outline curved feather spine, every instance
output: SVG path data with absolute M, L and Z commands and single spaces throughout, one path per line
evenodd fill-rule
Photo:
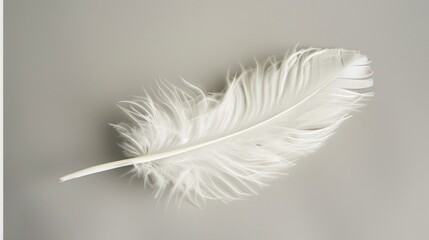
M 234 136 L 241 134 L 245 132 L 250 131 L 277 118 L 301 104 L 318 92 L 332 81 L 329 81 L 319 89 L 312 94 L 307 97 L 293 106 L 274 116 L 264 121 L 250 127 L 234 133 L 206 142 L 193 146 L 183 148 L 166 152 L 158 153 L 126 159 L 107 163 L 84 169 L 74 173 L 65 176 L 61 178 L 61 181 L 65 181 L 89 175 L 118 168 L 124 167 L 136 164 L 149 162 L 187 152 L 196 149 L 201 148 L 214 143 L 219 142 Z M 331 79 L 334 80 L 335 78 Z

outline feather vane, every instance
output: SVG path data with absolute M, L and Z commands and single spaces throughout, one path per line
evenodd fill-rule
M 281 61 L 271 58 L 263 64 L 251 69 L 245 69 L 238 75 L 227 78 L 227 86 L 222 93 L 206 93 L 199 88 L 183 80 L 187 87 L 179 88 L 167 82 L 158 82 L 159 87 L 156 93 L 129 101 L 123 101 L 120 107 L 131 120 L 132 124 L 124 123 L 112 125 L 123 139 L 121 145 L 128 159 L 113 162 L 85 169 L 60 178 L 64 181 L 94 173 L 126 166 L 133 165 L 132 173 L 144 179 L 144 183 L 154 189 L 155 197 L 159 198 L 165 194 L 168 202 L 172 199 L 179 201 L 186 199 L 197 206 L 207 200 L 218 200 L 227 202 L 258 193 L 255 188 L 266 186 L 269 180 L 285 173 L 284 169 L 294 164 L 296 160 L 317 150 L 344 120 L 351 116 L 352 112 L 363 106 L 372 94 L 369 89 L 373 85 L 372 72 L 368 58 L 357 51 L 338 49 L 309 48 L 291 52 Z

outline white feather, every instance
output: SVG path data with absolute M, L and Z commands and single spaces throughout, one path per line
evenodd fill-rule
M 197 206 L 204 200 L 220 200 L 226 202 L 256 193 L 255 187 L 265 186 L 268 180 L 281 174 L 299 158 L 317 150 L 342 122 L 349 117 L 352 111 L 364 105 L 365 100 L 373 94 L 366 89 L 373 85 L 372 74 L 367 57 L 356 51 L 337 49 L 322 49 L 310 48 L 292 52 L 280 62 L 272 58 L 263 65 L 257 64 L 256 68 L 245 70 L 240 74 L 228 80 L 228 85 L 222 93 L 205 93 L 200 89 L 184 81 L 187 87 L 181 90 L 169 83 L 161 82 L 157 93 L 133 100 L 121 102 L 128 107 L 120 107 L 132 120 L 132 125 L 124 124 L 113 125 L 124 139 L 122 146 L 126 155 L 131 158 L 93 167 L 62 177 L 63 181 L 124 166 L 134 165 L 132 172 L 145 179 L 144 183 L 153 187 L 156 197 L 160 197 L 166 192 L 168 201 L 172 198 L 180 201 L 185 198 Z

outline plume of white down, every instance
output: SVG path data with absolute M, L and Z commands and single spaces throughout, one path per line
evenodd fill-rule
M 186 86 L 184 90 L 165 82 L 160 82 L 158 92 L 130 101 L 122 101 L 128 107 L 121 107 L 132 121 L 131 125 L 125 123 L 113 125 L 123 138 L 122 148 L 129 159 L 121 160 L 92 167 L 61 177 L 62 181 L 116 168 L 133 165 L 132 173 L 144 179 L 144 184 L 153 188 L 155 197 L 159 198 L 164 195 L 168 203 L 172 198 L 180 202 L 185 199 L 198 206 L 207 200 L 219 200 L 227 202 L 257 193 L 255 188 L 265 186 L 269 180 L 281 174 L 298 159 L 317 150 L 344 120 L 348 118 L 352 112 L 361 107 L 372 94 L 369 89 L 374 84 L 368 58 L 357 51 L 338 49 L 327 49 L 309 48 L 291 52 L 281 61 L 271 58 L 263 65 L 258 64 L 254 69 L 245 69 L 238 75 L 227 79 L 227 86 L 222 93 L 207 93 L 183 80 Z

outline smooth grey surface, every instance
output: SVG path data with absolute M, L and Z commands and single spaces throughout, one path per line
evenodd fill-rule
M 5 240 L 130 239 L 314 239 L 339 240 L 364 239 L 429 239 L 428 142 L 428 21 L 427 6 L 421 1 L 213 1 L 174 1 L 16 0 L 5 0 L 5 157 Z M 332 47 L 359 49 L 373 60 L 376 96 L 362 112 L 346 122 L 318 153 L 306 157 L 288 171 L 289 175 L 275 181 L 257 196 L 227 205 L 215 202 L 209 203 L 201 210 L 186 204 L 179 209 L 173 204 L 166 211 L 162 203 L 157 207 L 155 201 L 139 179 L 130 183 L 128 176 L 120 177 L 128 169 L 120 169 L 60 184 L 58 177 L 76 170 L 122 158 L 116 143 L 119 139 L 108 123 L 116 123 L 126 119 L 115 105 L 117 101 L 142 94 L 140 87 L 153 87 L 155 79 L 160 76 L 175 82 L 181 76 L 193 83 L 212 91 L 220 91 L 228 68 L 239 70 L 239 62 L 252 65 L 254 55 L 261 60 L 271 55 L 281 56 L 298 42 L 303 46 Z

